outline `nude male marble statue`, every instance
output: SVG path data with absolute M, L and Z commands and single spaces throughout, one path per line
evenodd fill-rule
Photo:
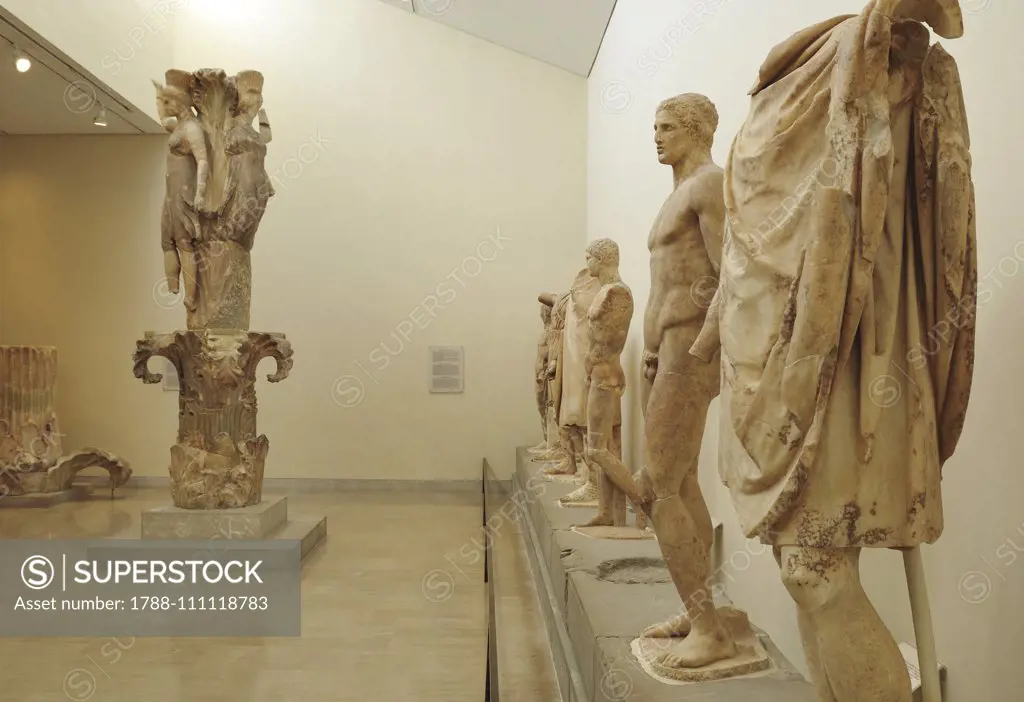
M 587 311 L 588 337 L 585 364 L 588 387 L 586 453 L 588 462 L 599 466 L 610 461 L 621 462 L 621 405 L 626 383 L 621 361 L 634 309 L 632 292 L 619 275 L 619 246 L 609 238 L 591 242 L 586 251 L 587 269 L 590 275 L 599 281 L 600 286 Z M 604 469 L 598 472 L 598 514 L 585 526 L 626 526 L 626 496 L 615 484 Z
M 727 627 L 720 620 L 709 589 L 713 525 L 698 483 L 698 460 L 709 405 L 719 392 L 719 368 L 691 357 L 690 349 L 703 327 L 712 290 L 716 289 L 724 229 L 723 174 L 711 159 L 711 149 L 718 122 L 718 112 L 708 97 L 689 93 L 664 101 L 655 115 L 655 142 L 660 163 L 673 167 L 674 188 L 658 216 L 650 234 L 652 286 L 644 321 L 644 342 L 642 402 L 645 420 L 645 465 L 635 479 L 622 464 L 603 455 L 593 456 L 608 477 L 651 517 L 667 565 L 687 612 L 648 629 L 643 635 L 652 638 L 684 638 L 660 656 L 658 663 L 667 668 L 700 668 L 732 657 L 737 651 Z
M 701 94 L 683 94 L 662 102 L 656 113 L 654 131 L 659 162 L 673 168 L 674 187 L 654 223 L 648 243 L 651 254 L 651 290 L 644 321 L 643 396 L 646 452 L 643 476 L 653 501 L 650 514 L 661 548 L 687 613 L 646 630 L 645 637 L 686 637 L 685 643 L 675 646 L 661 663 L 669 667 L 699 667 L 733 656 L 735 647 L 717 614 L 708 585 L 711 574 L 712 520 L 698 482 L 698 462 L 709 405 L 719 392 L 719 369 L 716 363 L 704 364 L 688 353 L 703 326 L 712 294 L 717 287 L 724 229 L 723 170 L 712 161 L 711 150 L 719 119 L 714 103 Z

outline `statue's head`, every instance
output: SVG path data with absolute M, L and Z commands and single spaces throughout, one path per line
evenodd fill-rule
M 710 153 L 719 120 L 718 111 L 710 99 L 703 95 L 694 93 L 688 93 L 671 98 L 661 103 L 658 108 L 655 119 L 655 142 L 657 147 L 659 162 L 666 165 L 673 165 L 683 160 L 690 152 L 697 150 Z
M 263 98 L 262 94 L 264 78 L 260 71 L 248 70 L 239 73 L 234 79 L 238 94 L 238 105 L 236 111 L 236 115 L 246 118 L 251 122 L 257 115 L 263 104 Z
M 591 276 L 599 277 L 602 271 L 610 270 L 617 270 L 619 265 L 619 247 L 612 239 L 600 239 L 593 242 L 587 247 L 586 254 L 587 269 Z
M 157 110 L 161 119 L 166 119 L 170 117 L 177 117 L 186 111 L 190 111 L 193 103 L 191 95 L 192 76 L 187 72 L 173 69 L 166 72 L 165 76 L 166 86 L 156 81 L 152 81 L 157 93 Z

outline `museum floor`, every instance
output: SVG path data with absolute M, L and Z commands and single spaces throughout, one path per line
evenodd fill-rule
M 303 633 L 300 639 L 0 639 L 0 698 L 7 702 L 139 702 L 290 702 L 313 699 L 401 702 L 405 700 L 483 701 L 487 660 L 487 613 L 483 561 L 458 556 L 481 532 L 481 497 L 476 494 L 377 492 L 288 495 L 293 512 L 327 514 L 329 529 L 327 540 L 303 563 Z M 98 489 L 90 502 L 61 504 L 45 509 L 0 509 L 0 538 L 137 538 L 141 510 L 168 503 L 167 489 L 125 489 L 113 502 Z M 523 583 L 529 583 L 524 557 L 514 545 L 519 536 L 510 531 L 496 551 L 508 572 L 520 569 Z M 530 617 L 524 618 L 516 602 L 517 587 L 499 596 L 497 609 L 513 606 L 522 625 L 517 636 L 532 638 Z M 438 597 L 425 586 L 425 577 L 434 572 L 450 573 L 454 582 Z M 66 694 L 65 679 L 76 670 L 81 679 L 96 679 L 93 691 L 78 686 Z M 558 699 L 541 693 L 521 696 L 523 700 Z M 533 621 L 543 641 L 543 626 L 535 612 Z

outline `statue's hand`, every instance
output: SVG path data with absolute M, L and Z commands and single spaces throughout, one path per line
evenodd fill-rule
M 634 477 L 639 488 L 643 504 L 649 504 L 654 502 L 657 498 L 654 488 L 646 467 L 644 467 L 637 472 Z
M 194 200 L 194 208 L 199 212 L 204 214 L 208 213 L 208 205 L 205 191 L 197 190 Z

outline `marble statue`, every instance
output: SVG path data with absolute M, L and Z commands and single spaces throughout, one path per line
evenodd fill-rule
M 605 466 L 612 462 L 621 464 L 621 405 L 626 386 L 621 360 L 634 310 L 632 292 L 619 276 L 619 246 L 609 238 L 591 242 L 586 251 L 588 273 L 601 284 L 587 311 L 587 342 L 585 364 L 588 388 L 586 409 L 587 414 L 586 456 L 588 464 L 597 469 L 590 479 L 596 484 L 598 493 L 598 514 L 585 526 L 610 526 L 621 527 L 626 525 L 626 495 L 612 483 Z
M 712 161 L 711 150 L 719 118 L 714 104 L 702 94 L 683 94 L 665 101 L 657 109 L 654 131 L 659 163 L 673 168 L 673 189 L 655 220 L 648 243 L 651 254 L 651 289 L 645 315 L 642 401 L 645 423 L 645 458 L 643 476 L 652 499 L 651 516 L 659 543 L 687 613 L 646 630 L 645 637 L 686 637 L 665 652 L 660 663 L 669 667 L 701 667 L 732 656 L 736 650 L 727 628 L 721 623 L 708 587 L 711 578 L 712 520 L 698 481 L 698 462 L 709 406 L 719 392 L 719 365 L 703 363 L 688 353 L 703 326 L 711 296 L 717 288 L 724 229 L 723 170 Z
M 153 81 L 157 91 L 157 109 L 163 126 L 171 135 L 168 148 L 166 179 L 166 191 L 161 222 L 161 239 L 168 290 L 176 294 L 184 277 L 184 305 L 191 313 L 196 307 L 198 285 L 195 244 L 202 235 L 198 213 L 206 211 L 206 198 L 210 166 L 203 128 L 194 114 L 191 90 L 191 75 L 183 71 L 171 70 L 166 73 L 166 85 Z
M 552 438 L 548 434 L 548 395 L 549 389 L 548 368 L 553 300 L 553 296 L 545 294 L 539 298 L 541 320 L 543 325 L 543 329 L 537 347 L 537 353 L 535 367 L 535 397 L 541 421 L 543 441 L 537 446 L 529 450 L 533 453 L 544 453 L 549 449 Z
M 57 350 L 52 347 L 0 346 L 0 497 L 60 493 L 71 489 L 75 479 L 82 470 L 98 466 L 108 472 L 112 490 L 125 484 L 133 473 L 127 462 L 107 452 L 90 447 L 64 456 L 56 410 Z
M 800 631 L 821 702 L 910 702 L 911 688 L 900 650 L 861 586 L 857 562 L 862 548 L 912 549 L 937 540 L 943 531 L 941 468 L 954 451 L 963 428 L 973 372 L 977 278 L 975 212 L 967 120 L 957 65 L 940 45 L 932 45 L 926 22 L 941 37 L 956 38 L 963 34 L 963 20 L 957 0 L 872 0 L 859 15 L 838 17 L 800 32 L 771 51 L 754 86 L 750 113 L 734 143 L 724 180 L 728 227 L 714 309 L 692 353 L 722 363 L 720 465 L 745 533 L 774 546 L 785 586 L 798 605 Z
M 590 472 L 589 465 L 585 459 L 587 422 L 587 403 L 589 392 L 589 378 L 586 360 L 589 341 L 588 315 L 591 305 L 601 286 L 599 281 L 585 267 L 577 275 L 570 289 L 566 312 L 566 319 L 562 352 L 563 375 L 562 380 L 562 396 L 558 420 L 567 448 L 568 458 L 547 472 L 577 475 L 580 487 L 561 500 L 567 504 L 590 503 L 598 499 L 598 487 Z
M 547 445 L 545 450 L 537 452 L 532 462 L 560 462 L 567 456 L 566 437 L 558 423 L 561 403 L 562 385 L 562 352 L 564 341 L 564 331 L 568 293 L 560 296 L 549 294 L 542 294 L 537 298 L 541 304 L 550 308 L 551 314 L 546 336 L 545 399 L 545 413 Z
M 230 78 L 220 69 L 203 69 L 193 73 L 175 70 L 166 73 L 166 86 L 158 86 L 158 107 L 171 136 L 162 235 L 169 290 L 176 291 L 183 274 L 187 329 L 170 333 L 149 333 L 136 345 L 134 374 L 146 383 L 160 382 L 162 375 L 150 372 L 147 364 L 152 356 L 164 356 L 174 364 L 180 380 L 178 437 L 171 451 L 171 490 L 175 506 L 188 509 L 215 509 L 254 506 L 261 501 L 265 459 L 269 448 L 267 437 L 256 434 L 256 367 L 262 358 L 273 357 L 278 369 L 267 378 L 276 383 L 287 377 L 292 365 L 292 348 L 283 334 L 250 331 L 251 279 L 250 255 L 258 228 L 274 189 L 264 163 L 272 132 L 262 104 L 263 76 L 257 71 L 244 71 Z M 258 116 L 259 131 L 252 126 Z

